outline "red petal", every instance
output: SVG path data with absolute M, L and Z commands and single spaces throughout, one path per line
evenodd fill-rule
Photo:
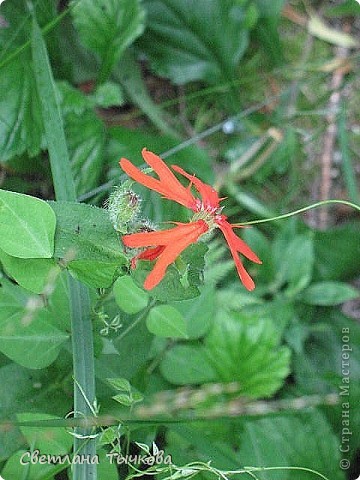
M 251 291 L 255 288 L 254 282 L 248 273 L 245 269 L 239 257 L 238 252 L 242 253 L 245 256 L 251 260 L 257 263 L 262 263 L 259 259 L 255 254 L 248 246 L 247 244 L 238 237 L 236 235 L 233 231 L 231 225 L 227 221 L 222 218 L 217 222 L 220 229 L 221 229 L 228 244 L 240 279 L 246 288 Z
M 144 232 L 131 234 L 122 236 L 123 243 L 128 247 L 134 248 L 155 246 L 171 244 L 186 236 L 191 235 L 194 231 L 198 231 L 201 225 L 204 234 L 208 229 L 207 223 L 202 220 L 198 220 L 197 222 L 187 223 L 186 224 L 178 223 L 175 228 L 165 230 L 150 232 Z
M 180 183 L 173 173 L 161 158 L 149 151 L 143 148 L 142 153 L 143 157 L 146 162 L 154 171 L 159 177 L 159 179 L 154 178 L 146 174 L 132 164 L 129 160 L 122 158 L 119 163 L 122 169 L 133 179 L 144 186 L 161 194 L 166 198 L 177 202 L 186 207 L 190 208 L 195 204 L 195 199 L 189 190 Z
M 177 240 L 166 246 L 164 250 L 160 255 L 151 273 L 147 277 L 144 283 L 144 289 L 150 290 L 156 286 L 163 278 L 169 265 L 174 262 L 181 252 L 187 248 L 191 244 L 196 242 L 202 234 L 204 234 L 208 229 L 208 225 L 202 220 L 187 225 L 195 228 L 188 229 L 188 233 Z M 176 230 L 182 227 L 176 227 L 172 230 Z
M 261 264 L 261 260 L 257 256 L 244 241 L 235 234 L 232 227 L 230 223 L 225 220 L 220 215 L 221 219 L 216 218 L 216 222 L 223 233 L 229 246 L 230 247 L 239 252 L 247 258 L 252 261 L 256 263 Z
M 189 174 L 180 167 L 172 164 L 172 169 L 179 173 L 185 177 L 193 184 L 194 184 L 200 195 L 205 208 L 210 208 L 216 210 L 219 208 L 219 204 L 220 200 L 218 194 L 215 189 L 211 186 L 204 183 L 193 175 Z

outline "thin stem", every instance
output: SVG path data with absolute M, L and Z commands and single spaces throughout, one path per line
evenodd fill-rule
M 328 204 L 343 204 L 351 207 L 359 211 L 360 211 L 360 205 L 347 201 L 332 199 L 315 203 L 309 206 L 304 207 L 300 209 L 277 216 L 269 218 L 255 220 L 233 224 L 233 226 L 237 226 L 239 227 L 249 225 L 264 223 L 282 219 L 290 217 L 304 212 L 314 208 Z

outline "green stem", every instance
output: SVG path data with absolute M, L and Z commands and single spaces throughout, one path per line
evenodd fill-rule
M 56 199 L 63 201 L 76 201 L 76 192 L 72 175 L 70 160 L 65 137 L 60 107 L 45 42 L 35 16 L 35 12 L 31 2 L 27 3 L 32 16 L 32 33 L 31 38 L 32 56 L 38 94 L 41 104 L 43 122 L 48 149 Z M 71 308 L 72 343 L 74 376 L 74 416 L 80 418 L 93 416 L 93 406 L 95 402 L 95 384 L 93 338 L 90 311 L 90 298 L 88 288 L 69 275 L 68 280 Z M 91 428 L 83 428 L 77 427 L 75 431 L 74 442 L 74 454 L 82 455 L 89 460 L 82 463 L 75 463 L 73 467 L 73 480 L 96 480 L 96 464 L 91 465 L 91 459 L 95 458 L 96 448 L 95 439 L 84 438 L 91 433 Z
M 329 204 L 343 204 L 351 207 L 359 211 L 360 211 L 360 205 L 347 201 L 340 200 L 334 199 L 318 202 L 300 209 L 280 215 L 269 218 L 255 220 L 233 224 L 231 225 L 239 227 L 256 224 L 265 223 L 290 217 L 304 212 L 317 207 L 322 206 Z

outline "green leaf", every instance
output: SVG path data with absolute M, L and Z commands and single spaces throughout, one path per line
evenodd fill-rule
M 254 398 L 272 395 L 282 384 L 289 371 L 290 353 L 288 349 L 277 345 L 278 338 L 272 321 L 258 317 L 249 318 L 238 315 L 232 315 L 222 312 L 215 321 L 212 329 L 204 341 L 204 346 L 181 345 L 174 347 L 167 352 L 161 365 L 161 371 L 167 380 L 175 384 L 195 384 L 205 382 L 239 382 L 242 394 Z
M 47 203 L 40 199 L 23 194 L 0 190 L 0 248 L 5 251 L 8 255 L 21 258 L 48 258 L 52 257 L 54 249 L 54 236 L 56 223 L 56 219 L 54 213 Z
M 342 370 L 349 370 L 350 384 L 359 384 L 360 380 L 360 328 L 357 321 L 347 317 L 335 309 L 331 309 L 325 317 L 321 318 L 322 322 L 317 329 L 313 328 L 307 338 L 303 348 L 303 353 L 294 357 L 294 372 L 297 383 L 304 393 L 311 394 L 327 393 L 336 389 L 343 385 L 342 380 L 345 376 Z M 316 312 L 311 320 L 314 323 L 319 320 L 319 313 Z M 349 369 L 346 365 L 350 358 L 351 368 Z
M 184 286 L 181 282 L 179 273 L 177 269 L 174 265 L 170 265 L 167 270 L 165 276 L 158 285 L 151 290 L 151 296 L 156 299 L 162 302 L 178 301 L 196 297 L 199 295 L 199 290 L 196 286 L 188 285 Z M 137 284 L 142 287 L 146 277 L 150 273 L 153 268 L 153 262 L 147 261 L 139 261 L 136 270 L 133 271 L 132 276 Z
M 170 127 L 168 124 L 160 106 L 156 104 L 149 93 L 145 80 L 143 78 L 143 73 L 141 66 L 138 62 L 132 49 L 128 49 L 123 55 L 114 72 L 113 75 L 119 82 L 124 89 L 127 95 L 133 104 L 138 106 L 142 113 L 148 116 L 149 118 L 160 131 L 175 138 L 178 137 L 177 131 Z
M 91 287 L 98 288 L 107 288 L 111 286 L 115 279 L 119 268 L 124 264 L 124 260 L 107 261 L 103 262 L 95 260 L 80 260 L 72 260 L 68 265 L 68 268 L 72 275 L 80 281 Z
M 123 311 L 129 314 L 134 314 L 144 309 L 148 305 L 149 297 L 148 293 L 142 289 L 137 286 L 132 279 L 128 276 L 120 276 L 116 281 L 113 287 L 113 291 L 116 303 Z
M 71 171 L 67 146 L 63 125 L 63 120 L 61 115 L 60 104 L 52 71 L 49 57 L 46 45 L 40 28 L 36 18 L 35 11 L 32 4 L 28 4 L 29 9 L 32 17 L 31 40 L 32 64 L 32 69 L 35 75 L 37 89 L 40 101 L 43 124 L 49 157 L 54 188 L 57 200 L 62 200 L 75 201 L 76 197 L 76 193 Z
M 67 267 L 74 276 L 88 285 L 99 288 L 108 288 L 113 282 L 119 268 L 127 262 L 122 246 L 118 237 L 110 222 L 107 211 L 90 205 L 67 202 L 49 202 L 57 217 L 57 225 L 55 237 L 55 251 L 54 256 L 67 261 Z
M 111 385 L 111 386 L 117 390 L 122 391 L 131 392 L 131 386 L 128 380 L 124 378 L 108 378 L 107 380 Z
M 332 480 L 345 480 L 344 472 L 339 467 L 340 454 L 339 449 L 339 441 L 335 436 L 324 416 L 319 411 L 311 411 L 307 413 L 294 415 L 278 415 L 267 418 L 247 420 L 240 436 L 240 447 L 239 454 L 242 464 L 257 467 L 301 467 L 315 470 Z M 293 478 L 304 480 L 314 480 L 318 478 L 314 473 L 295 471 L 284 468 L 284 470 L 278 470 L 270 476 L 270 472 L 256 472 L 256 478 L 263 480 L 274 478 L 281 480 L 289 480 Z
M 311 282 L 314 263 L 314 252 L 312 239 L 305 235 L 297 235 L 291 242 L 283 255 L 281 270 L 284 276 L 284 280 L 288 282 L 288 286 L 285 293 L 289 296 L 293 296 L 305 288 Z
M 44 310 L 40 310 L 27 320 L 27 316 L 32 315 L 25 311 L 20 311 L 11 315 L 7 315 L 7 311 L 3 311 L 0 317 L 0 351 L 19 364 L 33 369 L 43 368 L 49 365 L 55 360 L 59 353 L 61 345 L 67 340 L 69 336 L 52 325 L 52 319 L 50 314 Z
M 271 320 L 258 316 L 248 317 L 243 314 L 237 314 L 227 315 L 222 312 L 215 321 L 213 328 L 205 341 L 206 354 L 210 363 L 217 375 L 217 381 L 228 382 L 236 381 L 240 383 L 242 393 L 250 397 L 260 397 L 269 396 L 279 389 L 289 372 L 290 352 L 288 348 L 278 346 L 279 339 L 274 324 Z
M 96 373 L 98 378 L 103 380 L 108 385 L 108 378 L 124 377 L 131 378 L 139 371 L 140 367 L 144 366 L 149 358 L 149 351 L 154 338 L 147 329 L 144 321 L 134 322 L 133 318 L 129 316 L 128 323 L 125 319 L 121 332 L 123 332 L 113 340 L 113 344 L 110 353 L 103 352 L 96 360 Z
M 108 456 L 107 458 L 108 450 L 101 449 L 96 451 L 99 457 L 99 463 L 97 466 L 97 478 L 99 479 L 114 480 L 118 480 L 119 478 L 116 462 L 110 463 Z M 116 439 L 118 438 L 116 435 Z
M 68 146 L 72 170 L 77 194 L 80 195 L 88 191 L 97 186 L 103 172 L 103 159 L 105 140 L 105 129 L 103 123 L 95 113 L 91 110 L 87 110 L 80 115 L 73 113 L 69 113 L 65 116 L 64 125 Z
M 324 232 L 320 231 L 314 232 L 315 270 L 315 278 L 318 280 L 346 280 L 357 276 L 360 270 L 360 223 L 349 223 L 349 224 L 331 229 Z
M 357 298 L 360 296 L 359 290 L 344 283 L 327 281 L 329 282 L 320 282 L 310 285 L 307 289 L 302 292 L 301 297 L 302 301 L 311 305 L 328 306 L 337 305 L 349 300 Z
M 208 359 L 204 348 L 200 346 L 188 345 L 176 345 L 167 352 L 160 366 L 161 372 L 165 379 L 174 384 L 179 385 L 206 383 L 216 381 L 216 374 Z
M 41 454 L 65 455 L 70 450 L 72 443 L 72 439 L 65 427 L 48 427 L 38 426 L 34 427 L 20 426 L 20 429 L 26 439 L 27 443 L 31 448 L 40 450 Z M 59 419 L 62 417 L 57 417 L 44 413 L 20 413 L 16 415 L 19 422 L 34 422 L 38 420 L 44 420 Z
M 82 0 L 79 2 L 73 2 L 73 6 L 72 12 L 74 23 L 79 32 L 80 37 L 83 43 L 91 50 L 99 55 L 102 63 L 99 79 L 101 83 L 107 79 L 113 67 L 117 62 L 126 48 L 143 32 L 144 24 L 144 11 L 139 0 L 100 0 L 96 2 L 89 0 Z
M 194 299 L 185 300 L 178 302 L 174 305 L 179 312 L 183 315 L 186 325 L 187 338 L 194 339 L 204 336 L 208 331 L 212 324 L 215 312 L 215 294 L 213 286 L 210 285 L 204 288 L 201 292 L 200 296 Z
M 117 262 L 117 265 L 121 265 L 126 259 L 119 239 L 110 222 L 107 211 L 90 205 L 67 202 L 49 202 L 49 204 L 56 214 L 57 221 L 57 225 L 55 237 L 55 257 L 62 258 L 71 253 L 76 260 L 84 260 L 102 262 Z
M 232 0 L 217 0 L 210 2 L 203 0 L 195 2 L 191 0 L 147 0 L 144 4 L 147 10 L 148 22 L 146 31 L 139 41 L 140 45 L 158 74 L 170 78 L 175 84 L 182 84 L 196 80 L 203 80 L 209 83 L 213 84 L 234 78 L 234 71 L 248 44 L 248 32 L 245 26 L 245 11 L 243 7 Z
M 53 259 L 35 258 L 37 259 L 27 259 L 14 257 L 7 254 L 2 250 L 0 250 L 0 260 L 8 276 L 12 277 L 20 286 L 34 293 L 41 293 L 52 275 L 56 275 L 56 272 L 59 272 L 60 268 Z
M 64 81 L 60 81 L 57 85 L 61 103 L 61 107 L 64 120 L 64 126 L 73 176 L 77 193 L 79 195 L 92 189 L 98 184 L 103 171 L 103 163 L 105 139 L 105 128 L 103 123 L 93 110 L 96 105 L 95 99 L 91 96 L 87 96 Z M 102 85 L 102 89 L 106 90 L 106 85 Z
M 187 338 L 186 323 L 184 318 L 180 312 L 175 308 L 169 305 L 160 305 L 152 308 L 149 313 L 146 319 L 146 324 L 149 331 L 155 335 L 160 337 L 183 338 Z
M 123 95 L 121 87 L 119 85 L 112 82 L 106 82 L 106 83 L 99 85 L 95 92 L 90 97 L 94 103 L 94 105 L 99 107 L 106 108 L 114 106 L 118 106 L 122 105 L 125 101 Z
M 133 402 L 129 394 L 118 394 L 112 397 L 116 402 L 117 402 L 124 406 L 129 407 L 133 404 Z
M 19 450 L 12 456 L 8 460 L 1 473 L 5 479 L 10 478 L 21 478 L 24 472 L 27 467 L 20 463 L 22 457 L 25 462 L 29 461 L 29 457 L 27 452 L 23 450 Z M 64 465 L 54 465 L 49 463 L 43 464 L 39 463 L 35 463 L 30 466 L 29 471 L 27 475 L 27 480 L 53 480 L 56 473 L 64 469 Z M 23 457 L 24 453 L 26 455 Z
M 0 155 L 1 161 L 6 161 L 17 155 L 26 153 L 30 156 L 36 156 L 44 146 L 43 127 L 40 105 L 40 100 L 36 87 L 33 66 L 31 62 L 30 49 L 19 52 L 17 49 L 23 47 L 29 40 L 31 29 L 31 18 L 27 4 L 24 0 L 15 2 L 2 2 L 1 9 L 1 15 L 4 28 L 0 28 L 0 92 L 6 92 L 6 95 L 0 95 Z M 34 7 L 39 23 L 43 26 L 52 21 L 57 13 L 55 4 L 41 0 L 34 3 Z M 51 45 L 54 39 L 50 32 L 46 38 Z
M 255 0 L 255 3 L 258 9 L 259 19 L 254 32 L 258 41 L 263 48 L 266 56 L 271 60 L 274 66 L 278 66 L 283 62 L 284 58 L 282 45 L 280 39 L 278 28 L 279 21 L 281 17 L 281 11 L 284 4 L 284 0 L 276 0 L 271 2 L 271 3 L 266 0 Z
M 36 89 L 35 80 L 28 53 L 24 53 L 1 68 L 0 83 L 0 91 L 7 94 L 0 96 L 0 134 L 1 138 L 0 147 L 0 158 L 4 162 L 17 155 L 26 153 L 30 156 L 34 156 L 38 154 L 43 146 L 43 129 L 39 98 Z

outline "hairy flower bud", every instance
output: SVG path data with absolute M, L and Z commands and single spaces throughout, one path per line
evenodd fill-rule
M 132 181 L 127 181 L 115 188 L 110 195 L 106 203 L 106 207 L 108 210 L 110 220 L 116 231 L 122 234 L 127 233 L 129 225 L 136 221 L 140 210 L 141 198 L 136 193 L 131 190 Z

